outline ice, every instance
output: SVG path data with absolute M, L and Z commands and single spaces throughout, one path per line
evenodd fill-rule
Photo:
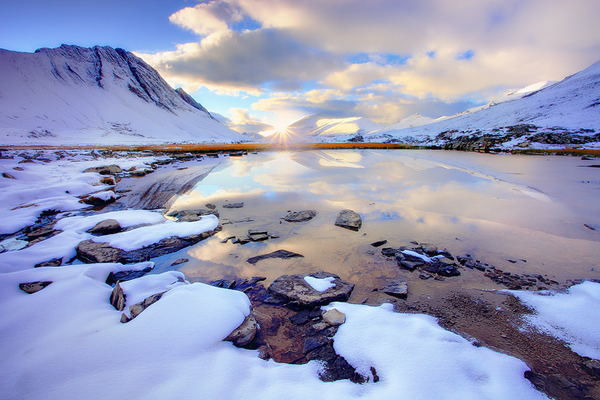
M 526 318 L 530 324 L 542 330 L 567 342 L 573 350 L 582 356 L 600 359 L 600 306 L 600 283 L 589 281 L 573 286 L 567 292 L 557 292 L 545 291 L 541 292 L 509 291 L 526 304 L 535 309 L 536 314 Z
M 333 283 L 335 278 L 331 277 L 323 278 L 321 279 L 308 276 L 304 277 L 304 279 L 313 289 L 319 292 L 323 292 L 331 288 L 335 287 L 335 283 Z
M 420 258 L 421 259 L 425 262 L 427 263 L 431 263 L 433 262 L 432 258 L 429 257 L 423 254 L 418 253 L 414 251 L 408 250 L 402 250 L 401 252 L 404 254 L 409 255 Z

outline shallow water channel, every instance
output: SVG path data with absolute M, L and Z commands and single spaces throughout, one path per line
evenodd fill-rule
M 409 283 L 409 300 L 430 299 L 456 289 L 503 289 L 479 271 L 461 268 L 461 276 L 446 278 L 442 281 L 419 279 L 419 273 L 399 268 L 394 258 L 385 257 L 371 243 L 382 240 L 389 241 L 383 247 L 410 246 L 411 241 L 432 243 L 456 256 L 467 254 L 509 273 L 546 275 L 562 284 L 569 279 L 600 278 L 600 168 L 588 168 L 593 162 L 574 157 L 497 155 L 441 151 L 399 150 L 333 150 L 329 151 L 269 152 L 185 163 L 159 171 L 151 178 L 176 181 L 177 174 L 206 175 L 188 191 L 171 200 L 171 210 L 201 209 L 209 202 L 217 206 L 223 228 L 217 235 L 188 249 L 156 259 L 156 273 L 175 268 L 185 273 L 189 280 L 206 282 L 224 278 L 267 277 L 266 286 L 280 275 L 328 270 L 357 285 L 350 301 L 360 302 L 372 295 L 372 289 L 383 287 L 388 279 L 401 278 Z M 338 211 L 350 208 L 361 215 L 364 224 L 358 232 L 334 226 Z M 279 238 L 242 245 L 222 242 L 226 237 L 245 236 L 252 230 L 265 230 Z M 246 259 L 280 249 L 301 253 L 304 258 L 263 260 L 252 266 Z M 314 210 L 319 213 L 311 221 L 295 223 L 282 220 L 288 211 Z M 244 202 L 243 208 L 224 208 L 225 203 Z M 189 262 L 173 267 L 170 263 L 181 258 L 189 258 Z

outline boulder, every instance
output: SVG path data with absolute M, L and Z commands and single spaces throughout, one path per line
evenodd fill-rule
M 293 258 L 297 258 L 304 257 L 303 255 L 285 250 L 282 249 L 266 254 L 253 257 L 247 259 L 247 262 L 254 265 L 258 262 L 265 259 L 274 258 L 288 259 Z
M 339 212 L 339 213 L 335 222 L 335 225 L 348 229 L 352 230 L 357 231 L 361 228 L 362 224 L 362 220 L 360 215 L 351 210 L 343 210 Z
M 291 212 L 293 211 L 288 212 L 288 214 L 284 217 L 282 219 L 288 222 L 305 222 L 310 220 L 315 217 L 318 213 L 317 211 L 311 210 L 302 210 L 304 211 Z
M 301 307 L 313 307 L 328 304 L 334 301 L 347 301 L 351 293 L 354 288 L 354 284 L 342 281 L 337 275 L 326 272 L 320 272 L 307 275 L 319 279 L 330 277 L 335 278 L 332 282 L 334 286 L 322 292 L 316 290 L 305 281 L 305 275 L 300 274 L 294 275 L 284 275 L 278 278 L 269 286 L 268 291 L 274 297 L 279 298 L 287 302 L 296 302 Z
M 342 325 L 346 320 L 346 318 L 345 314 L 334 308 L 325 312 L 322 316 L 324 321 L 331 325 L 336 326 Z
M 108 219 L 100 222 L 86 232 L 98 235 L 104 235 L 116 233 L 122 231 L 122 228 L 119 223 L 116 219 Z
M 117 165 L 113 164 L 111 165 L 102 166 L 96 167 L 92 167 L 88 168 L 83 171 L 85 173 L 89 172 L 98 173 L 102 175 L 113 175 L 117 173 L 122 173 L 122 169 Z
M 381 290 L 385 293 L 392 296 L 406 299 L 408 294 L 408 289 L 407 282 L 399 280 L 391 280 L 393 281 L 388 281 L 384 288 Z
M 54 282 L 50 281 L 37 281 L 35 282 L 21 283 L 19 284 L 19 288 L 26 293 L 31 294 L 35 293 L 43 289 L 52 283 Z
M 254 338 L 258 329 L 258 326 L 254 315 L 251 314 L 246 317 L 241 325 L 237 328 L 228 336 L 223 340 L 230 341 L 237 347 L 242 347 L 248 345 Z

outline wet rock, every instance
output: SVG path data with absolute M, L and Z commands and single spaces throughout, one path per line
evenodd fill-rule
M 226 341 L 230 341 L 237 347 L 242 347 L 248 345 L 255 337 L 258 329 L 258 325 L 254 316 L 255 315 L 249 314 L 245 319 L 241 325 L 232 332 L 229 336 L 224 339 Z
M 258 262 L 265 259 L 274 258 L 278 258 L 286 260 L 288 259 L 304 257 L 303 255 L 285 250 L 278 250 L 273 252 L 266 254 L 253 257 L 247 259 L 247 262 L 254 265 Z
M 354 288 L 354 284 L 342 281 L 337 275 L 325 272 L 321 272 L 307 275 L 319 279 L 330 277 L 334 278 L 333 282 L 334 286 L 322 292 L 320 292 L 311 287 L 304 279 L 306 275 L 296 274 L 298 275 L 285 275 L 278 278 L 269 286 L 268 291 L 272 296 L 282 299 L 288 302 L 297 302 L 300 307 L 312 307 L 327 304 L 334 301 L 347 301 L 351 293 Z
M 261 230 L 249 230 L 248 232 L 248 236 L 251 241 L 256 242 L 268 240 L 270 237 L 267 231 Z
M 109 299 L 110 303 L 116 310 L 121 311 L 125 308 L 125 296 L 119 282 L 117 281 Z
M 102 175 L 112 175 L 123 172 L 121 168 L 117 165 L 113 164 L 109 165 L 97 167 L 92 167 L 88 168 L 83 171 L 85 173 L 89 172 L 98 173 Z
M 91 233 L 97 235 L 104 235 L 116 233 L 122 231 L 122 228 L 119 223 L 116 219 L 108 219 L 102 221 L 98 223 L 92 228 L 86 232 Z
M 371 243 L 371 246 L 374 247 L 379 247 L 384 245 L 387 244 L 387 240 L 382 240 L 380 241 L 379 241 Z
M 459 276 L 460 272 L 455 264 L 439 264 L 439 267 L 437 273 L 442 276 L 447 277 Z
M 336 326 L 342 325 L 346 320 L 346 315 L 334 308 L 325 312 L 322 316 L 324 321 L 331 325 Z
M 62 264 L 63 258 L 55 258 L 48 261 L 37 264 L 34 265 L 34 268 L 49 267 L 54 267 L 61 266 Z
M 343 210 L 339 212 L 339 213 L 335 222 L 335 225 L 341 227 L 352 230 L 357 231 L 362 227 L 362 220 L 359 214 L 351 210 Z
M 236 208 L 240 208 L 244 207 L 244 203 L 242 202 L 237 202 L 235 203 L 228 203 L 223 205 L 223 208 L 227 208 L 229 209 Z
M 438 253 L 438 247 L 433 244 L 429 243 L 421 243 L 420 246 L 421 248 L 426 254 L 431 255 L 437 255 Z
M 398 252 L 398 249 L 394 248 L 383 248 L 381 251 L 382 255 L 386 256 L 387 257 L 395 257 L 397 252 Z
M 387 294 L 396 297 L 406 299 L 408 294 L 408 287 L 407 282 L 399 280 L 392 280 L 387 282 L 382 291 Z
M 171 266 L 175 266 L 189 262 L 189 259 L 187 258 L 180 258 L 171 263 Z
M 399 251 L 396 255 L 396 259 L 398 266 L 405 268 L 411 271 L 413 271 L 417 268 L 425 265 L 425 262 L 421 258 L 411 256 L 407 256 Z
M 110 272 L 105 282 L 106 284 L 111 286 L 115 285 L 119 281 L 127 281 L 141 277 L 151 271 L 154 267 L 152 265 L 144 268 L 140 270 L 136 270 L 120 271 L 116 273 Z
M 291 212 L 291 211 L 284 217 L 282 219 L 288 222 L 305 222 L 310 220 L 315 217 L 318 213 L 317 211 L 311 210 L 302 210 L 304 211 Z
M 201 234 L 184 237 L 172 237 L 164 239 L 143 248 L 127 251 L 112 247 L 109 243 L 95 242 L 92 239 L 80 242 L 76 247 L 77 258 L 86 263 L 102 263 L 109 262 L 132 263 L 146 261 L 152 258 L 175 252 L 195 244 L 212 236 L 221 230 L 220 226 L 214 230 L 205 232 Z
M 19 284 L 19 288 L 26 293 L 31 294 L 35 293 L 45 288 L 52 283 L 54 282 L 50 281 L 37 281 L 35 282 L 21 283 Z

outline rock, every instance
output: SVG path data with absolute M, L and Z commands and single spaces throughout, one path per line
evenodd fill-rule
M 592 359 L 588 359 L 590 360 L 586 360 L 583 364 L 583 367 L 589 372 L 596 377 L 600 377 L 600 360 Z
M 272 296 L 282 299 L 288 302 L 297 302 L 300 307 L 312 307 L 327 304 L 334 301 L 347 301 L 351 293 L 354 288 L 354 284 L 342 281 L 337 275 L 325 272 L 319 272 L 307 275 L 316 278 L 321 279 L 329 277 L 333 277 L 335 286 L 328 289 L 322 292 L 319 292 L 312 288 L 304 279 L 305 275 L 300 274 L 294 275 L 285 275 L 278 278 L 269 286 L 268 291 Z
M 37 282 L 21 283 L 19 284 L 19 288 L 23 291 L 29 294 L 32 294 L 37 292 L 45 288 L 52 283 L 54 282 L 51 281 L 35 281 Z
M 189 259 L 187 258 L 180 258 L 171 263 L 171 266 L 174 266 L 182 264 L 189 262 Z
M 114 174 L 123 172 L 121 168 L 117 165 L 113 164 L 109 165 L 97 167 L 92 167 L 88 168 L 83 171 L 85 173 L 89 172 L 98 173 L 102 175 L 114 175 Z
M 129 308 L 130 314 L 130 321 L 136 317 L 147 308 L 151 305 L 161 299 L 165 292 L 157 293 L 150 296 L 143 300 L 143 301 L 130 306 Z
M 228 209 L 235 208 L 241 208 L 245 205 L 244 204 L 243 202 L 239 202 L 235 203 L 231 203 L 225 204 L 224 203 L 223 208 L 230 208 Z
M 261 230 L 249 230 L 248 232 L 248 236 L 251 241 L 256 242 L 268 240 L 270 237 L 267 231 Z
M 318 213 L 317 211 L 311 210 L 302 210 L 304 211 L 291 212 L 291 211 L 284 217 L 282 219 L 288 222 L 305 222 L 310 220 L 315 217 Z
M 215 205 L 211 203 L 207 203 L 206 205 L 205 203 L 205 207 L 211 210 L 215 210 L 216 209 L 216 205 Z
M 460 272 L 455 264 L 440 264 L 437 273 L 439 275 L 447 277 L 458 276 L 460 275 Z
M 119 282 L 117 281 L 115 286 L 111 294 L 110 299 L 110 303 L 116 310 L 121 311 L 125 308 L 125 296 Z
M 130 175 L 133 177 L 144 177 L 146 175 L 146 171 L 144 170 L 134 170 L 130 172 Z
M 101 192 L 83 197 L 80 201 L 86 204 L 96 206 L 103 206 L 115 202 L 117 198 L 114 192 L 110 191 L 104 191 L 106 192 Z
M 107 285 L 111 286 L 115 285 L 119 281 L 127 281 L 138 278 L 146 274 L 151 271 L 155 267 L 152 265 L 140 270 L 136 270 L 120 271 L 116 273 L 110 272 L 105 282 Z
M 374 247 L 379 247 L 383 245 L 387 244 L 387 240 L 382 240 L 380 241 L 379 241 L 371 243 L 371 246 Z
M 12 175 L 6 172 L 3 172 L 2 175 L 2 177 L 9 179 L 17 180 L 16 179 L 13 175 Z
M 221 288 L 230 289 L 235 289 L 237 282 L 234 280 L 221 279 L 209 283 L 211 284 L 209 285 Z
M 48 226 L 43 226 L 41 227 L 33 230 L 27 233 L 27 240 L 32 241 L 41 237 L 51 236 L 52 235 L 59 232 Z
M 104 235 L 116 233 L 122 231 L 122 228 L 119 223 L 116 219 L 108 219 L 102 221 L 98 223 L 92 228 L 86 232 L 91 233 L 97 235 Z
M 127 251 L 112 247 L 109 243 L 95 242 L 92 239 L 80 242 L 76 247 L 77 258 L 86 263 L 103 263 L 108 262 L 131 263 L 146 261 L 152 258 L 175 252 L 204 240 L 212 236 L 222 228 L 219 225 L 215 230 L 196 235 L 191 235 L 187 237 L 172 237 L 164 239 L 143 248 Z
M 427 254 L 432 256 L 438 254 L 438 247 L 430 243 L 421 243 L 420 246 L 423 251 Z
M 193 222 L 198 221 L 205 215 L 214 215 L 219 217 L 219 211 L 212 209 L 213 210 L 207 209 L 197 209 L 193 210 L 189 210 L 173 211 L 165 215 L 168 217 L 173 217 L 179 222 Z
M 250 314 L 245 319 L 241 325 L 237 328 L 228 336 L 223 340 L 232 342 L 237 347 L 242 347 L 248 345 L 254 338 L 258 330 L 258 326 L 254 315 Z
M 339 213 L 335 222 L 335 225 L 348 229 L 352 230 L 357 231 L 361 228 L 362 224 L 362 220 L 360 215 L 351 210 L 343 210 L 339 212 Z
M 341 325 L 346 322 L 346 318 L 345 314 L 334 308 L 325 312 L 322 316 L 324 321 L 330 324 L 330 325 L 337 326 Z
M 266 259 L 273 258 L 278 258 L 285 259 L 305 257 L 303 255 L 285 250 L 281 249 L 283 250 L 278 250 L 268 254 L 256 256 L 251 258 L 247 259 L 247 262 L 254 265 L 259 261 Z
M 304 354 L 308 353 L 314 350 L 324 346 L 328 344 L 331 340 L 325 337 L 319 336 L 317 337 L 309 337 L 305 339 L 303 350 Z
M 116 183 L 113 177 L 109 176 L 107 177 L 103 177 L 100 181 L 100 183 L 107 185 L 111 185 L 112 186 L 116 185 Z
M 48 261 L 44 262 L 34 265 L 34 268 L 49 267 L 54 267 L 61 266 L 62 264 L 63 258 L 56 258 Z
M 289 318 L 294 324 L 299 325 L 303 325 L 309 322 L 310 318 L 310 314 L 308 310 L 304 309 L 295 314 Z
M 385 293 L 392 296 L 406 299 L 408 294 L 408 289 L 407 282 L 399 280 L 391 280 L 393 281 L 388 281 L 384 288 L 381 290 Z
M 381 251 L 382 255 L 383 255 L 387 257 L 394 257 L 398 251 L 398 249 L 394 248 L 383 248 Z

